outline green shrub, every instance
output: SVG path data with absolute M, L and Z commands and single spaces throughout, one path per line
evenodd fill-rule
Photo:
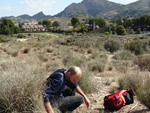
M 2 36 L 0 34 L 0 42 L 4 41 L 3 40 Z
M 83 65 L 86 59 L 84 56 L 80 55 L 74 55 L 71 53 L 66 54 L 63 58 L 63 64 L 66 65 L 75 65 L 81 67 L 79 66 Z
M 142 33 L 141 28 L 138 28 L 136 32 L 136 34 L 141 34 Z
M 131 43 L 126 43 L 124 46 L 124 48 L 129 50 L 134 53 L 136 54 L 134 55 L 139 55 L 143 53 L 143 47 L 142 49 L 143 46 L 141 41 L 137 40 L 133 41 L 129 42 Z
M 112 53 L 113 53 L 120 49 L 121 46 L 119 41 L 115 40 L 111 40 L 113 39 L 106 41 L 104 44 L 104 48 L 108 51 Z
M 17 37 L 19 38 L 23 38 L 25 36 L 23 34 L 19 33 Z
M 144 54 L 146 55 L 141 55 L 134 58 L 134 63 L 139 66 L 141 70 L 146 70 L 150 71 L 150 55 L 148 54 Z
M 105 68 L 106 61 L 102 61 L 100 60 L 97 62 L 98 59 L 94 61 L 88 63 L 88 66 L 90 71 L 103 72 Z
M 109 35 L 111 33 L 107 32 L 104 32 L 105 35 Z
M 131 60 L 133 57 L 133 55 L 130 51 L 126 50 L 122 50 L 124 51 L 117 52 L 114 56 L 113 58 L 117 60 Z
M 118 27 L 117 25 L 117 30 L 116 31 L 118 35 L 126 35 L 126 31 L 123 25 L 119 25 Z

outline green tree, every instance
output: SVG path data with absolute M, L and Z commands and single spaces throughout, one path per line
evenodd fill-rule
M 42 22 L 44 26 L 45 26 L 47 30 L 50 30 L 50 28 L 52 25 L 51 21 L 47 19 L 48 20 L 43 20 L 43 22 Z
M 116 34 L 117 27 L 113 25 L 111 25 L 111 28 L 112 34 Z
M 126 33 L 126 31 L 123 25 L 119 25 L 119 27 L 118 25 L 116 31 L 118 35 L 125 35 Z
M 141 28 L 138 28 L 136 33 L 139 34 L 143 33 L 141 32 Z
M 89 19 L 89 24 L 93 25 L 94 22 L 96 22 L 94 23 L 100 27 L 105 27 L 106 23 L 104 19 L 100 18 L 92 18 L 94 19 Z
M 54 21 L 53 24 L 52 24 L 55 29 L 56 31 L 59 26 L 59 22 L 58 21 Z
M 80 24 L 80 22 L 78 18 L 74 16 L 73 18 L 72 16 L 71 23 L 75 29 L 76 26 L 77 27 L 78 24 Z
M 2 34 L 8 35 L 11 34 L 11 30 L 7 27 L 9 26 L 4 25 L 2 28 Z
M 5 18 L 1 18 L 0 29 L 1 27 L 0 32 L 0 34 L 6 34 L 4 35 L 13 34 L 15 31 L 15 27 L 16 27 L 13 22 L 9 19 Z
M 0 34 L 0 42 L 4 41 L 3 40 L 2 36 Z
M 141 41 L 137 40 L 133 41 L 129 42 L 131 43 L 126 43 L 124 46 L 124 48 L 129 50 L 134 53 L 136 54 L 134 55 L 138 55 L 142 54 L 143 50 L 143 45 Z
M 14 28 L 14 33 L 16 34 L 20 33 L 20 28 L 16 26 Z
M 44 22 L 40 21 L 39 20 L 38 25 L 42 25 L 43 23 Z

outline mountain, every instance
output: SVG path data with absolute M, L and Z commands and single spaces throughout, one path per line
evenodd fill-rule
M 115 3 L 105 0 L 83 0 L 82 2 L 77 4 L 78 3 L 74 3 L 70 5 L 66 8 L 64 9 L 65 10 L 54 16 L 62 17 L 62 16 L 66 17 L 70 17 L 78 15 L 83 15 L 85 16 L 90 15 L 95 17 L 98 13 L 103 11 L 107 9 L 116 6 L 114 7 L 118 7 L 121 5 L 116 3 Z
M 26 19 L 31 19 L 32 17 L 26 14 L 18 16 L 19 18 Z
M 42 12 L 40 12 L 32 16 L 26 14 L 18 16 L 20 18 L 25 19 L 29 19 L 30 20 L 31 19 L 36 20 L 40 20 L 47 19 L 51 17 L 50 15 L 46 15 Z
M 130 4 L 125 5 L 119 4 L 112 2 L 111 2 L 107 0 L 84 0 L 80 3 L 74 3 L 65 8 L 64 10 L 56 15 L 54 16 L 61 17 L 70 17 L 80 15 L 88 16 L 99 17 L 103 17 L 107 19 L 111 19 L 116 18 L 120 16 L 126 16 L 135 17 L 140 16 L 146 14 L 150 14 L 150 0 L 141 0 L 134 2 Z

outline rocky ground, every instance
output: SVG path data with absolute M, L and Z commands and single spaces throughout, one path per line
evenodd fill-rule
M 93 93 L 88 95 L 89 100 L 90 98 L 91 104 L 89 108 L 88 107 L 87 109 L 85 104 L 83 104 L 73 113 L 127 113 L 127 112 L 129 113 L 129 111 L 131 108 L 137 104 L 137 106 L 133 108 L 130 112 L 131 113 L 150 113 L 150 110 L 148 109 L 144 106 L 137 100 L 136 96 L 134 96 L 134 103 L 129 105 L 127 105 L 121 108 L 120 110 L 116 111 L 109 111 L 105 110 L 103 105 L 104 101 L 104 97 L 109 94 L 110 94 L 113 89 L 113 87 L 117 87 L 117 81 L 119 73 L 115 70 L 113 68 L 110 72 L 108 69 L 108 68 L 111 64 L 112 59 L 113 55 L 108 55 L 108 61 L 106 65 L 105 71 L 101 73 L 96 74 L 98 75 L 93 75 L 93 80 L 95 84 L 94 86 L 95 86 L 97 90 Z M 133 71 L 137 69 L 131 69 L 128 71 Z M 101 78 L 100 75 L 107 75 Z M 108 75 L 110 75 L 112 76 L 107 76 Z

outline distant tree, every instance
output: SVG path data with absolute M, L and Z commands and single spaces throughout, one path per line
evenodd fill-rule
M 39 20 L 38 25 L 42 25 L 43 23 L 44 22 L 40 21 Z
M 117 27 L 113 25 L 111 25 L 111 28 L 110 26 L 112 33 L 112 34 L 116 34 Z
M 4 41 L 3 40 L 2 36 L 0 34 L 0 42 Z
M 100 27 L 105 27 L 106 23 L 104 19 L 100 18 L 91 18 L 93 19 L 89 19 L 89 24 L 93 25 L 94 21 L 96 26 L 97 25 Z
M 16 26 L 14 28 L 14 33 L 16 34 L 20 33 L 20 28 Z
M 0 32 L 2 34 L 6 34 L 4 35 L 13 34 L 15 31 L 15 26 L 13 22 L 9 19 L 5 18 L 1 18 L 0 29 L 1 27 Z
M 116 31 L 118 35 L 125 35 L 126 33 L 126 31 L 123 25 L 119 25 L 119 27 L 118 25 Z
M 72 24 L 74 28 L 79 24 L 80 24 L 80 22 L 78 18 L 74 16 L 73 18 L 72 16 L 71 23 Z
M 2 34 L 8 35 L 12 33 L 11 32 L 9 28 L 7 27 L 9 26 L 4 25 L 2 28 Z
M 59 22 L 58 21 L 54 21 L 53 24 L 52 24 L 55 29 L 56 30 L 59 26 Z
M 141 33 L 141 28 L 138 28 L 136 34 L 141 34 L 142 32 Z
M 42 22 L 44 26 L 45 26 L 48 31 L 52 25 L 51 21 L 47 19 L 48 20 L 43 20 L 43 22 Z

